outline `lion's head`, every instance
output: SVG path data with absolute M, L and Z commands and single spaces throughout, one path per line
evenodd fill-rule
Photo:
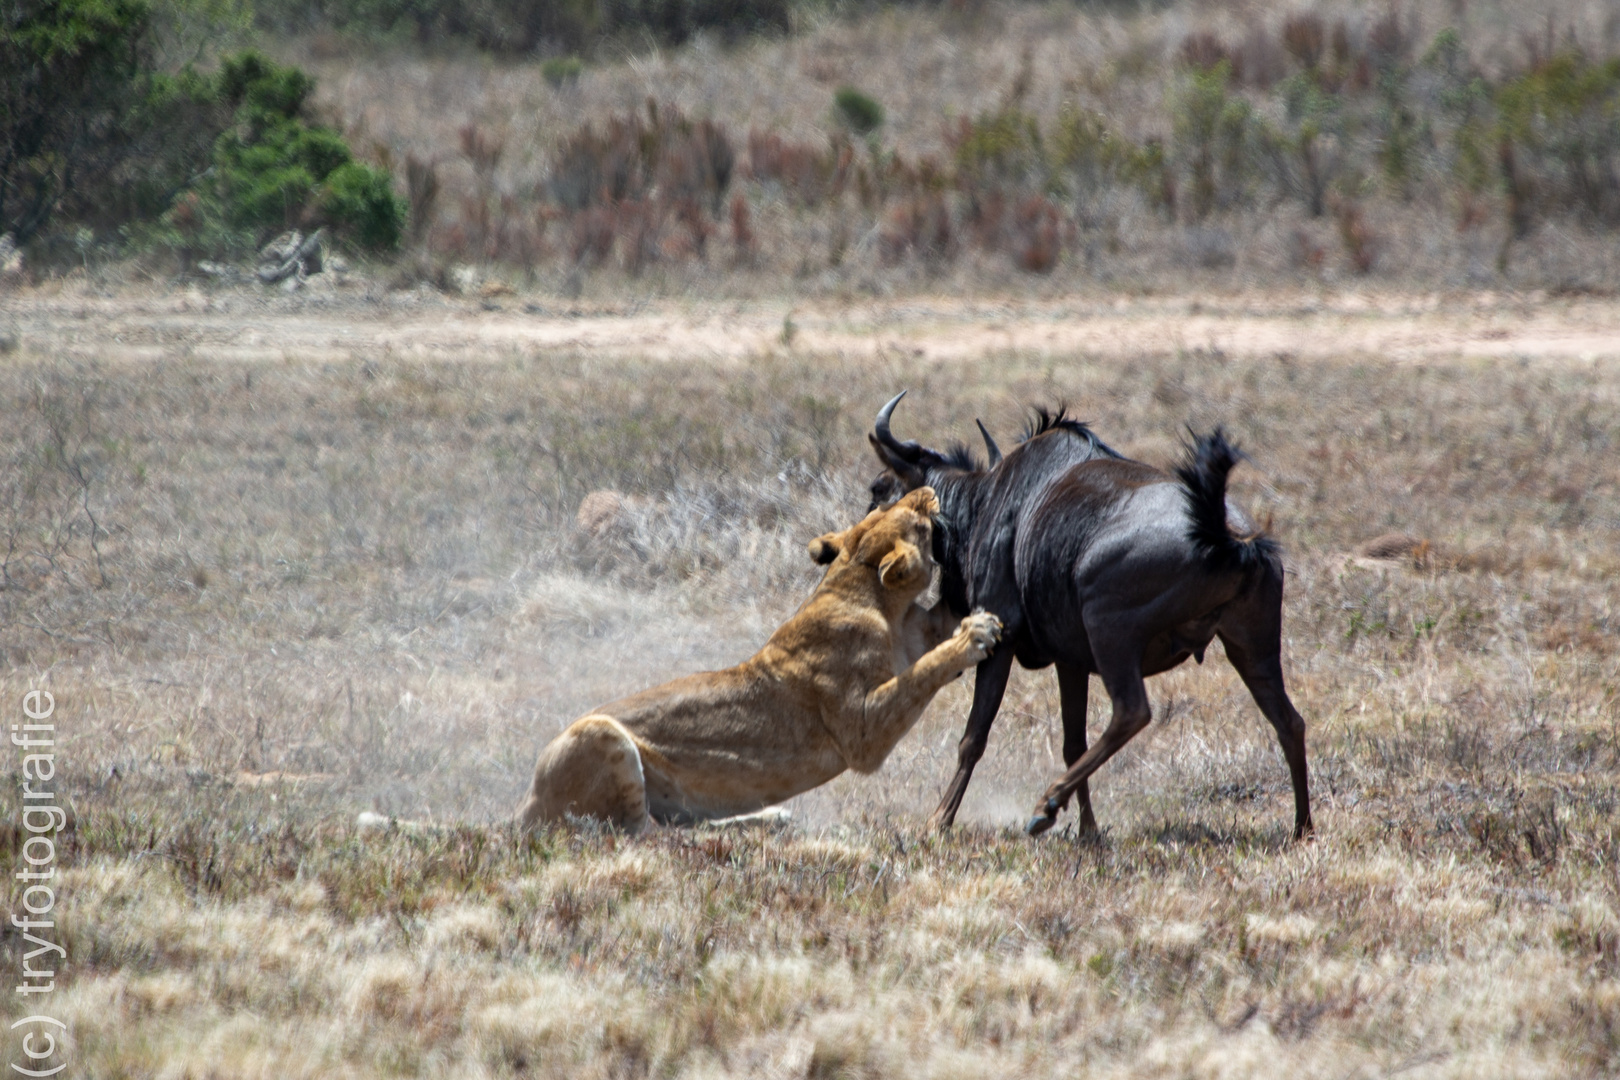
M 809 544 L 810 555 L 818 564 L 827 565 L 840 560 L 876 567 L 883 585 L 891 589 L 925 589 L 933 572 L 932 543 L 933 520 L 939 513 L 939 504 L 931 487 L 922 487 L 908 493 L 888 507 L 872 511 L 860 522 L 848 529 L 819 536 Z

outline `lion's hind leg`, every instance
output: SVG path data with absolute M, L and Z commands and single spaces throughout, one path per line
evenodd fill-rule
M 631 831 L 639 830 L 648 820 L 646 789 L 640 752 L 628 731 L 614 718 L 598 714 L 578 719 L 542 750 L 536 765 L 533 783 L 517 817 L 522 830 L 530 830 L 541 824 L 561 821 L 570 816 L 597 819 Z

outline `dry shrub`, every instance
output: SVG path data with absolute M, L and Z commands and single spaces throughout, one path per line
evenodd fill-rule
M 1058 263 L 1062 248 L 1061 215 L 1057 207 L 1045 196 L 1032 195 L 1019 202 L 1014 221 L 1014 258 L 1017 266 L 1026 272 L 1046 274 L 1052 271 Z
M 660 195 L 668 200 L 706 201 L 715 215 L 719 214 L 726 191 L 730 185 L 735 165 L 735 151 L 724 129 L 707 119 L 692 124 L 676 113 L 671 122 L 657 128 L 658 156 L 656 179 Z
M 834 138 L 830 146 L 822 149 L 809 144 L 789 142 L 776 133 L 753 130 L 748 137 L 749 175 L 757 181 L 778 183 L 784 192 L 804 205 L 813 207 L 840 194 L 847 183 L 854 160 L 853 148 L 846 139 Z
M 639 197 L 644 193 L 649 181 L 643 168 L 641 138 L 643 133 L 638 115 L 612 117 L 601 133 L 589 122 L 565 138 L 550 167 L 548 185 L 551 198 L 566 211 L 575 212 L 596 206 Z
M 1315 13 L 1298 13 L 1288 16 L 1284 21 L 1281 32 L 1281 40 L 1288 53 L 1303 67 L 1310 70 L 1318 68 L 1323 58 L 1326 45 L 1326 31 L 1323 19 Z
M 1292 234 L 1292 243 L 1290 249 L 1291 260 L 1296 267 L 1313 271 L 1320 270 L 1325 260 L 1326 252 L 1322 245 L 1316 241 L 1305 228 L 1296 228 Z
M 1377 236 L 1367 223 L 1359 201 L 1347 198 L 1334 198 L 1331 204 L 1341 241 L 1352 268 L 1358 274 L 1366 274 L 1372 271 L 1377 254 L 1378 243 Z
M 1417 28 L 1415 21 L 1408 25 L 1403 23 L 1400 11 L 1393 6 L 1374 22 L 1368 34 L 1367 42 L 1371 58 L 1378 68 L 1385 69 L 1395 64 L 1409 61 L 1415 49 Z
M 1208 31 L 1195 31 L 1184 38 L 1178 52 L 1178 58 L 1183 65 L 1200 70 L 1211 70 L 1222 62 L 1228 63 L 1234 78 L 1241 81 L 1243 73 L 1240 61 L 1217 35 Z
M 1004 242 L 1006 222 L 1008 215 L 1008 198 L 998 187 L 987 190 L 969 192 L 966 202 L 965 223 L 976 245 L 985 250 L 996 250 Z
M 751 265 L 757 253 L 757 240 L 752 226 L 751 213 L 747 198 L 743 193 L 739 192 L 733 196 L 729 212 L 734 259 L 737 265 Z
M 1242 42 L 1232 57 L 1234 75 L 1240 77 L 1244 83 L 1261 90 L 1268 90 L 1285 76 L 1287 69 L 1287 55 L 1275 36 L 1261 22 L 1253 22 L 1247 28 Z
M 588 206 L 572 216 L 569 254 L 575 264 L 600 264 L 611 258 L 617 239 L 618 215 L 614 207 L 605 205 Z
M 658 259 L 665 220 L 665 206 L 661 201 L 652 199 L 622 201 L 614 208 L 618 216 L 617 229 L 623 241 L 620 252 L 624 266 L 632 275 L 639 274 L 649 262 Z
M 552 198 L 573 220 L 570 253 L 576 264 L 605 262 L 621 237 L 620 254 L 626 269 L 634 275 L 655 259 L 706 258 L 708 241 L 716 227 L 709 215 L 719 216 L 735 170 L 735 151 L 724 128 L 710 120 L 690 121 L 677 107 L 648 99 L 645 112 L 612 116 L 601 131 L 589 122 L 566 137 L 551 162 L 548 187 Z M 680 226 L 680 232 L 666 232 L 671 219 Z
M 461 127 L 458 132 L 461 153 L 468 161 L 482 185 L 492 184 L 493 175 L 505 151 L 505 137 L 489 131 L 476 124 L 471 123 Z
M 889 214 L 879 238 L 881 258 L 886 265 L 895 265 L 910 255 L 930 262 L 941 262 L 955 255 L 957 245 L 950 210 L 944 198 L 936 192 L 907 198 Z
M 1488 200 L 1475 193 L 1465 191 L 1459 199 L 1457 218 L 1457 229 L 1461 234 L 1480 228 L 1490 219 L 1490 206 Z
M 420 243 L 426 237 L 435 217 L 440 189 L 440 183 L 436 164 L 409 153 L 406 158 L 406 175 L 408 199 L 410 207 L 409 234 L 410 241 L 414 244 Z

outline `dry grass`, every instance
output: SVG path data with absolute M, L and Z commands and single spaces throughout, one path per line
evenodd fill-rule
M 1620 1066 L 1619 665 L 1613 645 L 1620 597 L 1620 378 L 1613 363 L 1465 356 L 1406 365 L 1355 353 L 1315 359 L 1204 350 L 1108 354 L 1010 350 L 939 364 L 897 347 L 851 359 L 806 345 L 680 365 L 588 351 L 494 346 L 437 360 L 378 345 L 363 321 L 341 357 L 224 362 L 206 358 L 211 338 L 174 317 L 141 361 L 113 360 L 117 317 L 48 320 L 14 303 L 24 348 L 0 366 L 0 526 L 16 540 L 0 599 L 0 701 L 46 685 L 69 735 L 60 787 L 77 809 L 58 892 L 71 962 L 52 1005 L 71 1026 L 70 1067 L 91 1076 L 1282 1076 L 1611 1076 Z M 1027 840 L 1010 830 L 1057 771 L 1056 691 L 1049 672 L 1017 674 L 958 831 L 941 839 L 918 831 L 948 773 L 969 687 L 954 684 L 876 778 L 844 778 L 796 801 L 797 826 L 783 833 L 550 834 L 519 842 L 503 824 L 540 744 L 589 704 L 678 673 L 746 656 L 815 580 L 802 543 L 863 508 L 869 414 L 897 386 L 912 386 L 900 430 L 933 441 L 970 434 L 977 415 L 1008 443 L 1024 403 L 1066 397 L 1121 449 L 1167 462 L 1181 424 L 1225 421 L 1253 453 L 1240 493 L 1288 546 L 1287 666 L 1310 736 L 1321 836 L 1290 845 L 1286 771 L 1251 702 L 1219 656 L 1152 681 L 1156 724 L 1095 779 L 1101 838 Z M 591 544 L 573 532 L 580 499 L 601 487 L 636 495 Z M 1348 559 L 1359 544 L 1395 530 L 1431 543 L 1418 562 Z M 359 834 L 351 823 L 366 808 L 436 823 L 424 833 Z M 894 310 L 884 332 L 899 345 L 928 326 Z M 15 774 L 0 800 L 9 822 L 18 808 Z

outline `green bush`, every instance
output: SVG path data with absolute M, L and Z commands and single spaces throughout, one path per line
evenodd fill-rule
M 577 56 L 549 58 L 542 62 L 540 69 L 542 76 L 552 87 L 557 88 L 577 82 L 583 70 L 583 63 Z
M 368 248 L 397 246 L 404 216 L 385 173 L 357 165 L 340 134 L 303 118 L 313 79 L 252 51 L 228 57 L 212 77 L 187 67 L 171 73 L 157 71 L 153 9 L 140 0 L 24 0 L 0 10 L 0 230 L 28 243 L 54 216 L 72 224 L 74 237 L 122 228 L 128 237 L 175 247 L 185 256 L 237 250 L 266 233 L 317 215 Z
M 216 169 L 205 193 L 219 204 L 222 220 L 237 229 L 252 231 L 261 241 L 270 233 L 302 223 L 315 216 L 367 248 L 388 249 L 398 246 L 406 214 L 386 172 L 355 163 L 347 144 L 334 129 L 306 122 L 304 109 L 314 81 L 295 68 L 281 66 L 251 50 L 223 61 L 217 80 L 219 96 L 234 108 L 231 127 L 218 137 L 214 150 Z
M 0 233 L 11 232 L 26 243 L 46 224 L 61 202 L 74 198 L 81 180 L 104 174 L 123 160 L 127 149 L 120 129 L 128 111 L 141 97 L 140 81 L 150 59 L 150 8 L 140 0 L 13 0 L 0 9 Z
M 959 181 L 970 187 L 1002 186 L 1045 188 L 1050 169 L 1038 120 L 1031 114 L 1009 107 L 969 121 L 963 118 L 950 138 Z
M 883 125 L 885 118 L 884 110 L 878 102 L 851 86 L 839 87 L 834 96 L 835 108 L 840 121 L 854 133 L 863 136 L 870 135 Z
M 359 244 L 375 250 L 391 249 L 398 246 L 406 224 L 407 208 L 403 200 L 394 193 L 390 176 L 386 171 L 351 162 L 338 168 L 327 178 L 320 205 L 323 217 L 348 229 Z

